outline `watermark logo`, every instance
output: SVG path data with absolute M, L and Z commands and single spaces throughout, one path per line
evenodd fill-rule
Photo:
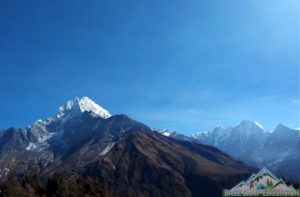
M 256 174 L 252 174 L 247 180 L 243 181 L 242 181 L 232 188 L 228 190 L 227 189 L 223 190 L 223 197 L 252 196 L 279 196 L 281 197 L 296 196 L 300 197 L 300 195 L 299 190 L 297 190 L 291 185 L 287 185 L 284 181 L 283 179 L 280 179 L 276 176 L 269 170 L 267 168 L 263 168 Z

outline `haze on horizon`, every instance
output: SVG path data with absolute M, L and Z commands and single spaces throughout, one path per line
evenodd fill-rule
M 56 1 L 47 2 L 35 1 L 0 1 L 0 93 L 1 97 L 0 108 L 0 130 L 13 126 L 23 127 L 38 119 L 53 116 L 66 101 L 78 97 L 87 96 L 113 114 L 125 114 L 152 127 L 173 129 L 186 134 L 201 130 L 210 130 L 219 125 L 237 125 L 243 118 L 257 121 L 270 131 L 279 123 L 295 128 L 300 128 L 299 70 L 300 38 L 300 2 L 296 0 L 269 0 L 263 1 L 255 0 L 235 1 L 231 0 L 195 1 L 146 1 L 142 0 L 122 1 L 95 1 L 82 2 L 70 1 Z

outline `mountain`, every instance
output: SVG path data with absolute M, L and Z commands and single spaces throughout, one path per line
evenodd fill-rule
M 20 177 L 37 173 L 41 176 L 48 177 L 60 173 L 67 177 L 72 177 L 78 175 L 96 177 L 101 183 L 109 188 L 110 196 L 220 196 L 222 188 L 233 186 L 241 179 L 249 175 L 253 169 L 210 146 L 167 137 L 141 123 L 131 119 L 125 115 L 113 115 L 86 97 L 75 99 L 67 102 L 67 104 L 59 108 L 58 114 L 52 118 L 37 121 L 25 128 L 19 129 L 11 128 L 0 133 L 0 180 L 4 181 L 11 171 Z
M 152 130 L 157 132 L 165 136 L 181 140 L 190 141 L 191 141 L 191 138 L 177 132 L 172 130 L 164 129 L 152 129 Z
M 299 157 L 300 151 L 299 131 L 290 129 L 287 127 L 280 124 L 273 132 L 268 132 L 258 123 L 254 121 L 245 120 L 235 127 L 218 127 L 211 132 L 196 132 L 191 137 L 196 141 L 205 144 L 212 145 L 229 154 L 235 158 L 253 166 L 261 167 L 265 166 L 282 175 L 295 179 L 300 179 L 300 169 L 299 165 L 300 161 Z
M 260 149 L 260 154 L 263 160 L 261 163 L 264 165 L 269 166 L 270 169 L 274 170 L 278 169 L 280 173 L 289 177 L 300 180 L 300 142 L 299 131 L 291 129 L 281 124 L 279 124 L 271 134 L 264 144 L 261 145 Z

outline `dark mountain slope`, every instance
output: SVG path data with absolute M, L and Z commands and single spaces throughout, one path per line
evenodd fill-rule
M 127 192 L 133 193 L 137 196 L 141 196 L 147 194 L 151 196 L 207 196 L 220 196 L 222 188 L 231 186 L 235 184 L 242 178 L 249 174 L 249 169 L 240 163 L 228 158 L 231 162 L 239 164 L 239 169 L 220 164 L 204 157 L 200 154 L 187 150 L 181 145 L 171 140 L 156 133 L 145 133 L 141 132 L 128 135 L 118 143 L 103 157 L 99 157 L 82 168 L 81 172 L 86 175 L 99 177 L 101 181 L 108 183 L 115 196 L 119 196 Z M 216 158 L 220 157 L 216 154 Z M 199 149 L 202 148 L 200 144 Z

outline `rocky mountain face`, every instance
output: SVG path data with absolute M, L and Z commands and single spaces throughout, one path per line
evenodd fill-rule
M 193 140 L 205 144 L 212 145 L 229 154 L 235 158 L 253 166 L 261 167 L 265 166 L 281 175 L 295 179 L 300 180 L 300 169 L 299 165 L 300 161 L 300 144 L 299 131 L 291 129 L 282 125 L 278 125 L 276 129 L 272 132 L 266 131 L 259 123 L 247 120 L 245 120 L 235 127 L 218 127 L 211 132 L 199 132 L 192 135 Z
M 131 119 L 125 115 L 112 115 L 106 110 L 99 106 L 89 99 L 85 97 L 81 99 L 75 99 L 60 108 L 58 113 L 55 117 L 44 120 L 39 120 L 26 128 L 20 129 L 11 128 L 0 133 L 0 180 L 4 180 L 11 171 L 20 177 L 36 173 L 42 176 L 50 176 L 57 172 L 69 177 L 76 175 L 90 176 L 98 178 L 101 183 L 109 187 L 110 196 L 190 196 L 221 196 L 221 188 L 230 187 L 243 178 L 247 177 L 253 169 L 234 159 L 213 147 L 167 137 L 153 130 L 141 123 Z

